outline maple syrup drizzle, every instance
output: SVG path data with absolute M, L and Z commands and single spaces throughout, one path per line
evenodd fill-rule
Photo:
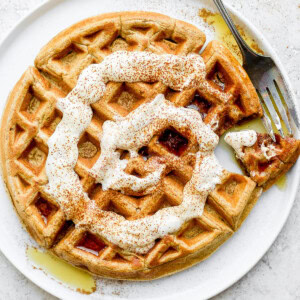
M 48 220 L 52 213 L 53 214 L 57 209 L 57 208 L 46 200 L 42 198 L 40 198 L 36 201 L 35 205 L 39 211 L 46 225 L 48 221 Z
M 89 252 L 97 256 L 98 256 L 100 251 L 104 249 L 106 246 L 99 238 L 92 234 L 88 232 L 86 232 L 81 239 L 77 245 L 76 248 Z
M 31 262 L 35 265 L 39 267 L 48 274 L 52 275 L 55 279 L 69 287 L 76 290 L 78 292 L 85 294 L 90 294 L 96 291 L 96 283 L 94 278 L 87 272 L 72 265 L 48 252 L 43 252 L 33 247 L 29 247 L 26 251 L 27 256 Z
M 164 146 L 168 151 L 176 155 L 177 156 L 181 156 L 188 146 L 188 139 L 187 139 L 178 132 L 175 128 L 171 127 L 169 128 L 168 128 L 160 135 L 159 140 L 160 144 Z
M 210 102 L 202 97 L 197 93 L 196 93 L 192 101 L 189 105 L 185 106 L 188 108 L 193 109 L 199 112 L 203 120 L 205 119 L 210 110 L 213 106 Z

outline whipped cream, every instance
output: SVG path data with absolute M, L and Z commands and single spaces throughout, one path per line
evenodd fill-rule
M 135 82 L 140 81 L 151 82 L 160 81 L 174 89 L 179 90 L 198 87 L 204 89 L 211 89 L 205 80 L 205 66 L 201 57 L 195 54 L 187 56 L 159 55 L 146 52 L 134 52 L 118 51 L 105 58 L 100 64 L 89 66 L 82 72 L 74 89 L 64 98 L 58 100 L 57 106 L 63 113 L 63 117 L 52 136 L 48 140 L 49 151 L 46 163 L 46 171 L 49 181 L 46 187 L 46 191 L 57 200 L 68 219 L 72 219 L 76 225 L 100 235 L 109 241 L 125 249 L 139 253 L 146 253 L 154 244 L 156 239 L 177 231 L 187 220 L 201 216 L 208 194 L 220 181 L 223 171 L 214 155 L 213 151 L 219 139 L 212 130 L 202 122 L 201 116 L 195 111 L 184 108 L 178 108 L 164 99 L 162 95 L 157 96 L 152 102 L 144 104 L 124 118 L 116 117 L 116 121 L 106 121 L 103 125 L 103 132 L 101 138 L 101 154 L 98 160 L 90 172 L 93 177 L 103 185 L 103 189 L 110 189 L 122 190 L 128 187 L 136 191 L 142 190 L 146 193 L 151 192 L 160 179 L 165 168 L 164 164 L 159 164 L 157 169 L 144 178 L 138 178 L 124 172 L 127 161 L 122 161 L 116 149 L 129 150 L 131 157 L 135 157 L 139 148 L 147 144 L 156 132 L 169 125 L 179 128 L 188 128 L 199 144 L 199 150 L 196 154 L 196 163 L 192 177 L 183 189 L 183 201 L 179 206 L 163 208 L 153 215 L 141 219 L 130 221 L 115 213 L 101 210 L 94 201 L 90 199 L 83 189 L 78 176 L 74 170 L 78 157 L 78 151 L 77 144 L 82 133 L 88 126 L 92 118 L 91 104 L 99 100 L 104 95 L 107 81 L 124 82 Z
M 196 155 L 196 162 L 194 171 L 191 179 L 185 186 L 183 192 L 183 199 L 180 205 L 161 209 L 151 216 L 135 220 L 127 220 L 123 217 L 114 213 L 103 211 L 96 206 L 94 201 L 89 201 L 89 206 L 84 218 L 78 225 L 83 227 L 90 231 L 101 235 L 111 242 L 125 249 L 139 253 L 145 253 L 153 247 L 156 239 L 161 238 L 166 235 L 178 231 L 185 222 L 193 218 L 197 218 L 202 215 L 206 199 L 208 195 L 214 188 L 216 184 L 220 183 L 220 179 L 223 173 L 223 168 L 221 167 L 212 151 L 206 153 L 199 151 Z
M 276 147 L 275 146 L 271 144 L 267 145 L 264 143 L 267 141 L 263 141 L 263 142 L 260 147 L 263 154 L 267 160 L 269 160 L 274 157 L 278 154 L 277 151 Z
M 236 153 L 236 156 L 241 159 L 244 157 L 243 147 L 250 147 L 254 145 L 256 143 L 257 139 L 257 133 L 253 130 L 248 130 L 244 131 L 227 133 L 224 139 L 229 145 L 233 147 Z M 259 149 L 263 152 L 262 153 L 267 160 L 269 160 L 277 155 L 278 155 L 276 147 L 272 144 L 266 145 L 266 141 L 263 141 Z
M 148 190 L 146 193 L 152 192 L 154 187 L 160 182 L 162 173 L 165 169 L 165 165 L 161 164 L 157 166 L 156 170 L 144 178 L 140 178 L 123 172 L 127 165 L 127 160 L 120 160 L 120 153 L 115 150 L 119 149 L 128 150 L 132 158 L 138 157 L 138 151 L 141 147 L 146 146 L 154 135 L 158 133 L 168 125 L 178 128 L 189 130 L 196 139 L 199 145 L 201 151 L 210 151 L 218 144 L 218 138 L 202 121 L 200 114 L 194 110 L 180 107 L 176 107 L 166 100 L 163 95 L 158 95 L 152 102 L 144 104 L 139 107 L 124 118 L 120 118 L 116 121 L 106 121 L 103 125 L 103 130 L 101 138 L 101 154 L 98 160 L 90 171 L 90 173 L 98 182 L 102 183 L 103 190 L 111 189 L 123 191 L 124 188 L 139 191 Z
M 257 139 L 257 135 L 255 131 L 253 130 L 244 130 L 246 131 L 232 132 L 226 134 L 224 139 L 226 143 L 233 147 L 236 153 L 236 155 L 239 159 L 243 159 L 244 155 L 243 148 L 246 147 L 250 147 L 254 145 L 256 143 Z

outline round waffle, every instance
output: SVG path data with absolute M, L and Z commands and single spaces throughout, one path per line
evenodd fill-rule
M 188 267 L 208 257 L 237 230 L 252 208 L 261 192 L 254 182 L 246 176 L 226 172 L 222 178 L 222 182 L 209 194 L 202 217 L 187 222 L 175 233 L 156 240 L 154 246 L 145 254 L 134 253 L 118 247 L 103 238 L 74 225 L 73 220 L 67 220 L 64 212 L 56 200 L 48 194 L 45 186 L 48 181 L 45 170 L 45 164 L 48 154 L 47 142 L 63 115 L 56 106 L 57 99 L 65 97 L 75 85 L 82 70 L 92 63 L 99 63 L 108 55 L 118 50 L 137 51 L 149 51 L 159 54 L 165 53 L 183 55 L 199 52 L 205 41 L 205 35 L 194 26 L 156 13 L 136 12 L 122 12 L 102 15 L 82 21 L 59 34 L 42 49 L 36 58 L 34 67 L 29 67 L 16 85 L 9 97 L 2 121 L 1 140 L 1 155 L 4 178 L 17 211 L 27 229 L 38 243 L 72 264 L 86 269 L 95 274 L 112 278 L 146 280 L 168 275 Z M 170 126 L 152 138 L 148 146 L 140 150 L 140 156 L 161 156 L 177 162 L 162 179 L 161 188 L 150 195 L 142 196 L 127 195 L 113 190 L 104 191 L 89 173 L 101 153 L 99 135 L 106 120 L 114 120 L 116 115 L 125 116 L 143 103 L 151 101 L 158 94 L 164 94 L 167 99 L 176 105 L 196 109 L 217 134 L 221 134 L 242 119 L 260 116 L 262 112 L 255 90 L 245 72 L 229 51 L 220 42 L 214 41 L 209 43 L 202 53 L 207 72 L 206 82 L 220 92 L 211 94 L 198 89 L 193 89 L 177 92 L 159 82 L 118 83 L 110 82 L 102 99 L 92 105 L 93 113 L 92 121 L 80 138 L 78 145 L 79 156 L 75 168 L 85 192 L 103 209 L 123 216 L 130 221 L 152 215 L 162 208 L 179 205 L 182 200 L 183 188 L 192 176 L 193 164 L 185 154 L 195 151 L 195 144 L 182 133 Z M 137 159 L 136 164 L 129 165 L 127 172 L 142 175 Z

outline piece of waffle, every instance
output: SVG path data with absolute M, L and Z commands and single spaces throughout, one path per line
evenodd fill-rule
M 56 201 L 47 194 L 44 186 L 47 181 L 45 166 L 48 151 L 47 142 L 63 115 L 55 106 L 57 99 L 65 96 L 74 86 L 81 71 L 91 63 L 98 63 L 107 55 L 116 50 L 142 50 L 185 55 L 192 52 L 198 53 L 205 41 L 205 35 L 192 25 L 156 13 L 126 12 L 102 15 L 82 21 L 59 34 L 42 49 L 35 61 L 35 67 L 30 67 L 19 80 L 9 97 L 2 122 L 1 139 L 2 143 L 1 154 L 4 178 L 18 213 L 30 233 L 39 244 L 69 262 L 99 275 L 113 278 L 147 280 L 167 275 L 186 268 L 208 257 L 239 228 L 262 192 L 251 179 L 246 176 L 225 172 L 221 182 L 209 196 L 202 217 L 190 220 L 177 232 L 156 241 L 155 245 L 146 255 L 139 255 L 121 249 L 102 238 L 76 228 L 71 220 L 66 220 L 64 213 Z M 94 115 L 90 125 L 82 135 L 78 144 L 79 155 L 75 170 L 79 176 L 85 191 L 103 210 L 110 210 L 129 219 L 141 218 L 154 213 L 164 207 L 178 205 L 182 200 L 182 191 L 185 184 L 191 177 L 194 161 L 189 154 L 197 151 L 195 144 L 182 133 L 170 127 L 152 139 L 148 146 L 141 149 L 139 158 L 128 163 L 127 172 L 143 177 L 143 160 L 158 155 L 164 155 L 169 163 L 170 172 L 163 178 L 161 188 L 151 195 L 140 197 L 128 196 L 112 190 L 104 191 L 88 173 L 100 154 L 99 136 L 104 121 L 113 119 L 115 115 L 124 116 L 141 104 L 154 98 L 157 94 L 162 93 L 178 106 L 194 105 L 203 116 L 206 123 L 214 123 L 214 129 L 219 134 L 243 118 L 261 115 L 261 109 L 254 89 L 244 71 L 226 48 L 218 42 L 211 42 L 202 54 L 208 69 L 208 82 L 230 98 L 227 103 L 195 90 L 176 92 L 160 83 L 108 83 L 104 97 L 92 106 Z M 125 151 L 121 157 L 128 155 Z
M 262 110 L 255 89 L 252 84 L 245 71 L 227 48 L 221 43 L 217 41 L 211 41 L 203 51 L 202 56 L 206 64 L 207 78 L 208 83 L 216 88 L 225 96 L 230 97 L 226 102 L 221 98 L 209 93 L 204 93 L 200 89 L 184 91 L 176 94 L 168 99 L 182 106 L 186 106 L 198 110 L 206 124 L 210 124 L 213 130 L 220 136 L 227 130 L 243 120 L 251 119 L 262 116 Z
M 243 147 L 243 157 L 239 160 L 249 176 L 254 181 L 265 190 L 269 189 L 272 185 L 292 167 L 297 160 L 300 154 L 300 141 L 292 137 L 287 137 L 283 138 L 279 135 L 275 133 L 276 141 L 275 143 L 268 134 L 257 133 L 257 141 L 252 147 Z

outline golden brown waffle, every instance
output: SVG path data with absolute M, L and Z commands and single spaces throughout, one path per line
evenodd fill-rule
M 275 143 L 268 134 L 257 133 L 257 141 L 252 147 L 244 147 L 243 151 L 244 155 L 240 162 L 253 181 L 254 181 L 265 190 L 269 189 L 274 183 L 292 167 L 297 160 L 300 154 L 300 141 L 292 137 L 287 137 L 283 138 L 279 135 L 275 133 L 276 141 Z M 271 157 L 266 157 L 261 147 L 268 148 L 267 152 Z M 276 156 L 272 156 L 273 152 Z
M 208 198 L 202 218 L 190 220 L 176 233 L 157 240 L 154 247 L 145 255 L 138 255 L 119 248 L 102 238 L 76 228 L 71 220 L 66 221 L 64 213 L 56 201 L 46 193 L 44 185 L 47 181 L 45 166 L 48 148 L 46 142 L 63 116 L 55 106 L 57 99 L 65 96 L 74 86 L 81 71 L 91 63 L 98 63 L 107 55 L 116 50 L 145 50 L 160 53 L 186 54 L 199 51 L 205 42 L 205 35 L 192 25 L 159 14 L 140 12 L 127 12 L 102 15 L 82 21 L 59 34 L 42 49 L 35 61 L 36 67 L 30 67 L 15 86 L 9 98 L 2 122 L 1 139 L 3 145 L 1 154 L 4 178 L 17 211 L 28 230 L 39 244 L 69 262 L 99 275 L 114 278 L 148 280 L 170 274 L 186 268 L 208 257 L 239 228 L 260 195 L 261 189 L 248 177 L 227 172 Z M 168 128 L 158 136 L 154 136 L 149 145 L 140 151 L 141 157 L 129 164 L 126 171 L 138 175 L 143 175 L 142 156 L 164 155 L 170 163 L 170 172 L 164 177 L 161 188 L 152 195 L 141 197 L 128 196 L 112 190 L 104 191 L 88 173 L 100 154 L 99 135 L 104 121 L 113 119 L 114 115 L 126 115 L 143 102 L 150 101 L 159 93 L 164 93 L 169 100 L 180 106 L 186 106 L 199 100 L 199 106 L 206 123 L 215 122 L 215 131 L 219 134 L 243 118 L 261 114 L 261 109 L 254 89 L 244 71 L 226 48 L 217 42 L 211 42 L 202 54 L 207 66 L 209 83 L 230 98 L 227 104 L 209 94 L 204 95 L 198 90 L 177 92 L 159 83 L 109 83 L 104 97 L 92 106 L 94 114 L 92 121 L 78 143 L 79 157 L 75 169 L 86 192 L 102 209 L 113 211 L 131 220 L 153 214 L 163 207 L 178 205 L 182 200 L 182 189 L 191 176 L 194 162 L 187 153 L 197 151 L 195 144 L 173 128 Z
M 197 109 L 201 114 L 203 119 L 206 124 L 210 124 L 213 130 L 220 136 L 227 130 L 241 121 L 262 116 L 262 109 L 257 96 L 255 89 L 252 84 L 245 71 L 227 48 L 221 43 L 217 41 L 211 41 L 203 51 L 202 56 L 206 64 L 207 78 L 209 84 L 218 89 L 225 96 L 230 97 L 226 103 L 222 98 L 209 93 L 204 93 L 199 89 L 186 91 L 179 93 L 178 98 L 174 97 L 171 101 L 175 101 L 179 106 L 186 106 Z

